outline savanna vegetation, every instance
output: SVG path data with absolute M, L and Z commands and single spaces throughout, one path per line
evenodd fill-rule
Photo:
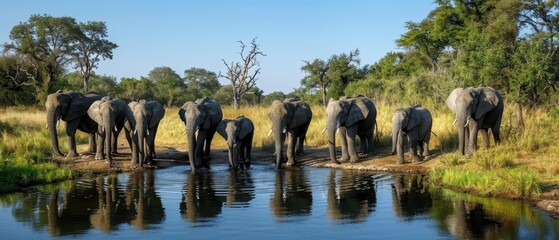
M 0 104 L 3 108 L 0 118 L 0 132 L 3 142 L 0 148 L 0 177 L 12 176 L 23 185 L 35 182 L 30 176 L 39 176 L 39 173 L 18 173 L 10 169 L 17 163 L 52 175 L 36 178 L 48 181 L 71 177 L 73 172 L 49 160 L 48 134 L 42 127 L 41 109 L 47 94 L 57 90 L 92 91 L 128 100 L 148 99 L 158 101 L 168 108 L 167 115 L 162 121 L 157 141 L 161 144 L 183 142 L 182 132 L 175 130 L 182 125 L 174 113 L 179 105 L 203 96 L 213 97 L 224 106 L 224 117 L 232 118 L 242 114 L 251 117 L 257 127 L 254 142 L 255 147 L 265 147 L 271 141 L 267 136 L 271 124 L 267 119 L 267 107 L 273 100 L 295 95 L 312 104 L 314 116 L 307 138 L 308 144 L 317 147 L 325 145 L 326 137 L 320 134 L 325 122 L 324 106 L 330 98 L 362 94 L 372 99 L 377 104 L 380 145 L 389 146 L 390 120 L 392 112 L 399 107 L 420 103 L 432 111 L 434 121 L 431 147 L 438 156 L 432 160 L 431 181 L 436 184 L 487 195 L 504 195 L 516 197 L 533 197 L 559 185 L 559 149 L 557 132 L 559 128 L 559 54 L 559 1 L 523 0 L 437 0 L 435 8 L 421 22 L 406 22 L 407 31 L 395 40 L 402 51 L 388 53 L 375 63 L 360 58 L 359 48 L 343 53 L 333 53 L 329 59 L 312 59 L 303 62 L 300 70 L 306 74 L 292 93 L 274 92 L 266 94 L 257 86 L 266 79 L 258 79 L 259 70 L 274 66 L 259 66 L 257 58 L 267 57 L 256 43 L 256 37 L 248 47 L 240 40 L 241 52 L 248 51 L 240 61 L 223 62 L 228 71 L 224 75 L 201 68 L 186 66 L 183 75 L 166 66 L 156 67 L 144 77 L 116 79 L 110 76 L 96 75 L 94 71 L 84 72 L 79 63 L 84 55 L 84 43 L 95 42 L 96 60 L 112 58 L 112 50 L 118 46 L 107 40 L 108 35 L 103 23 L 96 23 L 96 28 L 87 28 L 70 17 L 61 18 L 44 15 L 32 15 L 28 21 L 13 27 L 10 36 L 12 42 L 4 44 L 4 53 L 0 61 Z M 443 102 L 454 87 L 489 85 L 498 90 L 505 98 L 505 111 L 502 124 L 502 144 L 488 149 L 482 149 L 471 156 L 454 154 L 457 143 L 453 115 Z M 12 115 L 26 115 L 32 112 L 38 115 L 28 121 L 15 120 Z M 222 85 L 218 82 L 219 77 L 231 80 L 232 84 Z M 215 148 L 224 147 L 224 142 L 215 140 Z M 94 29 L 103 34 L 87 34 Z M 67 49 L 62 55 L 54 49 Z M 235 66 L 251 66 L 243 70 Z

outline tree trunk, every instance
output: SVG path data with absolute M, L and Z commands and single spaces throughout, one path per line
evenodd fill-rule
M 323 105 L 326 106 L 327 106 L 326 95 L 326 90 L 325 86 L 322 87 L 322 91 Z
M 85 76 L 84 77 L 84 91 L 85 89 L 84 93 L 90 92 L 89 91 L 89 77 Z

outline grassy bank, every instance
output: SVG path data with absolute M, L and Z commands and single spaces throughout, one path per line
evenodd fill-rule
M 559 110 L 539 109 L 524 110 L 526 129 L 520 133 L 515 114 L 507 105 L 502 125 L 502 144 L 495 147 L 493 141 L 491 149 L 483 149 L 469 157 L 456 154 L 457 140 L 455 127 L 453 123 L 454 116 L 448 109 L 424 104 L 431 111 L 434 118 L 433 134 L 430 146 L 434 157 L 426 164 L 431 168 L 431 181 L 437 185 L 485 195 L 515 197 L 534 197 L 551 188 L 556 188 L 559 181 L 559 137 L 554 131 L 559 129 Z M 53 161 L 49 158 L 51 151 L 49 134 L 45 128 L 45 114 L 42 110 L 9 108 L 0 110 L 0 162 L 0 192 L 8 191 L 36 183 L 46 183 L 71 178 L 76 174 L 63 163 Z M 268 135 L 272 125 L 267 116 L 269 108 L 262 106 L 244 106 L 239 110 L 229 107 L 224 107 L 224 118 L 234 118 L 240 115 L 244 115 L 252 119 L 256 127 L 253 145 L 266 151 L 274 152 L 272 140 Z M 186 146 L 186 141 L 183 135 L 184 126 L 178 117 L 178 108 L 170 108 L 161 122 L 156 141 L 157 146 L 173 145 Z M 399 107 L 382 103 L 376 103 L 378 113 L 377 117 L 379 142 L 377 151 L 386 151 L 390 145 L 391 115 Z M 308 132 L 306 145 L 316 147 L 326 147 L 327 136 L 320 133 L 325 125 L 326 117 L 325 108 L 320 106 L 312 106 L 313 118 Z M 226 142 L 221 136 L 216 135 L 212 144 L 213 149 L 226 148 Z M 59 138 L 62 151 L 66 152 L 67 144 L 62 125 L 59 130 Z M 78 144 L 87 144 L 87 136 L 80 132 L 77 136 Z
M 50 160 L 51 147 L 49 134 L 45 127 L 45 122 L 46 116 L 44 112 L 36 109 L 20 109 L 10 108 L 10 109 L 0 109 L 0 192 L 4 192 L 13 191 L 29 185 L 40 183 L 49 183 L 72 178 L 74 174 L 72 170 L 68 168 Z M 66 145 L 65 137 L 61 137 L 61 144 Z

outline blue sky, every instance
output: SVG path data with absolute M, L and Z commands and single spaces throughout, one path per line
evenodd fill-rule
M 261 74 L 257 84 L 267 94 L 274 91 L 290 92 L 300 86 L 300 79 L 305 76 L 300 70 L 304 60 L 326 59 L 335 54 L 346 53 L 357 48 L 360 52 L 361 64 L 372 64 L 391 51 L 400 51 L 394 42 L 405 32 L 405 21 L 421 21 L 436 5 L 430 0 L 357 1 L 303 0 L 271 1 L 241 0 L 229 1 L 147 1 L 141 0 L 111 1 L 99 0 L 93 1 L 57 0 L 47 1 L 5 0 L 2 4 L 2 13 L 0 17 L 0 43 L 10 42 L 9 33 L 12 27 L 29 19 L 31 14 L 48 14 L 55 17 L 70 16 L 80 22 L 93 21 L 102 21 L 106 23 L 110 40 L 120 46 L 115 50 L 113 59 L 101 62 L 96 72 L 118 78 L 146 76 L 154 67 L 168 66 L 184 77 L 184 70 L 193 67 L 200 67 L 218 73 L 226 70 L 221 58 L 229 62 L 239 60 L 239 39 L 248 44 L 255 36 L 261 49 L 267 56 L 260 58 Z M 226 84 L 228 80 L 220 79 L 221 84 Z

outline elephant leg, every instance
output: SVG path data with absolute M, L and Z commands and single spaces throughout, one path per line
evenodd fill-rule
M 75 137 L 76 130 L 78 126 L 78 121 L 69 121 L 71 122 L 67 122 L 66 128 L 66 132 L 68 140 L 68 147 L 69 151 L 68 152 L 67 157 L 77 157 L 78 155 L 76 148 Z M 93 153 L 96 150 L 92 150 Z
M 89 133 L 88 136 L 89 140 L 88 144 L 88 148 L 87 152 L 91 153 L 95 152 L 96 146 L 99 144 L 95 144 L 100 141 L 96 141 L 96 134 L 94 133 Z M 102 146 L 102 143 L 101 144 Z
M 418 141 L 418 145 L 419 151 L 417 155 L 418 155 L 420 161 L 423 161 L 425 157 L 424 152 L 424 142 L 422 141 Z
M 213 137 L 215 133 L 215 129 L 210 129 L 207 134 L 204 143 L 205 141 L 205 145 L 202 158 L 204 163 L 207 167 L 209 167 L 209 163 L 211 159 L 210 152 L 211 154 L 211 143 L 213 139 Z
M 117 129 L 117 131 L 111 131 L 113 135 L 113 138 L 111 139 L 112 149 L 112 153 L 114 154 L 118 154 L 117 148 L 118 146 L 118 142 L 117 140 L 121 130 L 123 129 Z
M 246 153 L 245 168 L 249 169 L 251 162 L 251 152 L 253 136 L 253 133 L 252 133 L 247 136 L 247 141 L 245 142 L 246 146 Z
M 145 154 L 145 163 L 148 163 L 146 164 L 151 165 L 153 162 L 153 157 L 154 147 L 154 137 L 153 133 L 148 136 L 146 136 L 146 145 L 147 145 L 145 149 L 146 153 Z
M 478 130 L 477 126 L 472 126 L 474 127 L 470 127 L 470 129 L 469 134 L 470 134 L 469 138 L 469 142 L 470 150 L 469 154 L 471 154 L 477 151 L 477 135 L 479 128 Z M 470 124 L 472 124 L 471 122 Z
M 360 143 L 360 149 L 359 153 L 363 154 L 367 154 L 367 145 L 368 143 L 366 137 L 363 135 L 359 135 Z
M 482 135 L 484 146 L 487 150 L 488 149 L 490 145 L 489 146 L 488 130 L 489 129 L 480 129 Z
M 295 165 L 294 155 L 295 151 L 295 146 L 297 139 L 297 138 L 293 132 L 288 132 L 286 137 L 287 143 L 287 148 L 286 152 L 287 156 L 287 161 L 286 165 L 289 166 Z
M 95 158 L 96 160 L 100 160 L 104 159 L 104 144 L 102 144 L 104 141 L 105 137 L 105 133 L 103 132 L 99 132 L 95 135 L 97 135 L 97 140 L 95 140 L 101 144 L 97 144 L 97 148 Z M 98 131 L 102 131 L 102 129 L 101 129 Z
M 417 154 L 418 142 L 419 141 L 415 140 L 409 139 L 410 149 L 409 148 L 409 153 L 412 159 L 412 162 L 417 162 L 421 161 L 421 160 Z
M 346 129 L 342 127 L 338 128 L 340 143 L 342 152 L 341 157 L 341 162 L 345 162 L 349 160 L 350 158 L 348 152 L 348 144 L 346 138 Z
M 426 157 L 430 155 L 429 146 L 429 140 L 424 140 L 423 143 L 423 151 L 422 153 L 424 157 Z
M 357 154 L 355 143 L 355 139 L 356 135 L 354 134 L 349 133 L 349 135 L 346 131 L 346 135 L 345 137 L 347 144 L 347 150 L 350 158 L 349 161 L 353 163 L 357 162 L 359 160 Z M 343 137 L 339 138 L 342 139 L 342 138 Z
M 500 142 L 500 127 L 498 124 L 496 127 L 492 128 L 492 130 L 491 131 L 496 145 L 498 145 Z

